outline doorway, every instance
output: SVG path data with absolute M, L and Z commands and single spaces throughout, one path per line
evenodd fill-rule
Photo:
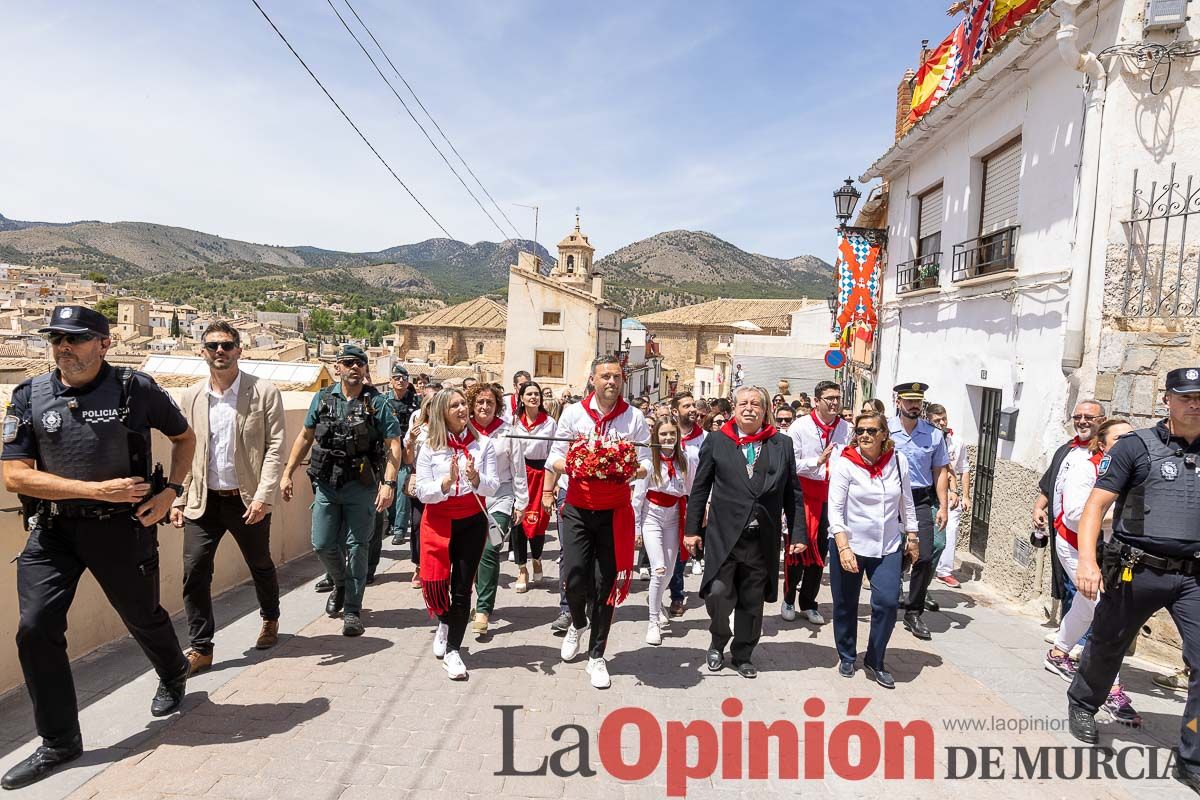
M 984 560 L 989 529 L 989 519 L 993 491 L 1001 405 L 1001 390 L 992 388 L 982 388 L 980 413 L 978 421 L 979 441 L 972 491 L 971 523 L 969 543 L 969 552 L 978 559 Z

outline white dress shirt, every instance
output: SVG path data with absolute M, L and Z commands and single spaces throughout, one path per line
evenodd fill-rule
M 689 453 L 698 457 L 701 446 L 708 436 L 710 434 L 702 428 L 698 421 L 694 429 L 699 429 L 699 435 L 692 439 L 684 443 L 685 448 Z M 682 438 L 682 430 L 681 435 Z
M 510 439 L 505 435 L 513 429 L 507 423 L 503 423 L 487 437 L 491 442 L 495 451 L 498 486 L 496 494 L 488 499 L 487 508 L 490 513 L 501 513 L 511 517 L 515 508 L 524 510 L 528 504 L 528 482 L 519 440 Z M 484 435 L 475 429 L 476 436 Z
M 823 481 L 828 479 L 831 465 L 844 447 L 848 446 L 852 438 L 851 425 L 839 417 L 835 420 L 835 427 L 830 436 L 829 441 L 824 441 L 822 433 L 810 415 L 798 417 L 787 432 L 792 441 L 796 460 L 798 476 L 805 479 Z M 829 444 L 834 444 L 834 449 L 826 463 L 818 467 L 817 460 Z
M 839 458 L 831 464 L 828 506 L 830 536 L 845 532 L 851 550 L 858 556 L 880 558 L 900 549 L 903 532 L 917 532 L 916 513 L 908 477 L 908 463 L 902 453 L 896 451 L 878 478 L 871 478 L 869 472 L 846 458 Z
M 553 442 L 527 439 L 516 439 L 513 443 L 519 446 L 525 460 L 546 460 L 549 456 Z M 527 429 L 519 419 L 515 420 L 511 426 L 512 432 L 518 435 L 553 437 L 557 435 L 557 422 L 547 414 L 544 421 L 540 424 Z
M 496 451 L 491 438 L 475 436 L 466 449 L 479 474 L 478 488 L 473 488 L 466 476 L 466 464 L 461 455 L 448 447 L 437 450 L 433 449 L 427 441 L 423 442 L 416 458 L 415 469 L 415 489 L 417 497 L 423 503 L 430 504 L 443 502 L 451 497 L 473 493 L 487 497 L 495 496 L 499 488 Z M 450 462 L 457 459 L 459 479 L 446 493 L 442 491 L 441 482 L 450 472 Z
M 645 478 L 637 479 L 632 485 L 636 528 L 640 530 L 650 503 L 647 497 L 649 490 L 678 497 L 690 494 L 695 475 L 698 468 L 698 456 L 686 447 L 684 449 L 686 468 L 682 470 L 676 465 L 676 474 L 673 478 L 669 476 L 665 462 L 661 466 L 661 481 L 655 481 L 652 467 Z
M 945 438 L 949 460 L 950 469 L 957 475 L 961 476 L 969 472 L 969 462 L 966 444 L 956 435 L 947 435 Z
M 241 372 L 224 393 L 217 393 L 212 387 L 211 378 L 207 388 L 209 432 L 207 470 L 207 488 L 218 490 L 239 489 L 235 468 L 237 400 L 241 384 Z
M 649 430 L 644 415 L 636 408 L 629 406 L 618 416 L 605 425 L 604 432 L 607 437 L 633 442 L 646 442 L 649 438 Z M 570 405 L 563 411 L 557 425 L 557 435 L 571 439 L 577 436 L 586 436 L 596 431 L 596 424 L 585 410 L 582 401 Z M 555 441 L 551 448 L 547 466 L 551 467 L 560 459 L 565 459 L 570 443 L 569 441 Z M 650 468 L 649 448 L 639 448 L 639 465 L 648 472 Z M 593 396 L 591 408 L 603 417 Z
M 1054 507 L 1057 513 L 1062 513 L 1064 522 L 1070 530 L 1077 531 L 1083 508 L 1097 478 L 1096 467 L 1090 463 L 1091 453 L 1085 448 L 1076 447 L 1069 452 L 1063 461 L 1057 476 L 1055 486 Z

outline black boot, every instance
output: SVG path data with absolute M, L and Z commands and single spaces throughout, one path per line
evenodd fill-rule
M 344 605 L 345 591 L 344 585 L 334 587 L 330 595 L 325 608 L 326 614 L 330 617 L 337 617 Z
M 332 579 L 327 575 L 319 580 L 313 587 L 317 593 L 324 593 L 332 591 L 335 585 Z
M 349 637 L 354 637 L 362 635 L 365 631 L 359 615 L 352 612 L 346 612 L 343 618 L 343 635 Z
M 40 746 L 28 757 L 8 770 L 0 780 L 0 787 L 7 790 L 18 789 L 36 782 L 46 777 L 60 766 L 79 757 L 83 751 L 81 738 L 77 735 L 74 740 L 63 746 L 56 747 Z
M 155 717 L 161 717 L 169 715 L 179 708 L 185 693 L 187 674 L 186 670 L 183 675 L 170 681 L 160 680 L 158 688 L 151 705 L 151 714 Z

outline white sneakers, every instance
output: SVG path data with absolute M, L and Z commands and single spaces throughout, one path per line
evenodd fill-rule
M 468 672 L 458 650 L 452 650 L 444 653 L 443 665 L 451 680 L 459 681 L 468 679 Z
M 662 641 L 662 633 L 659 622 L 651 620 L 648 625 L 645 641 L 651 645 L 661 645 Z
M 433 642 L 433 653 L 436 658 L 441 659 L 447 654 L 448 635 L 449 635 L 448 625 L 444 623 L 439 623 Z M 461 658 L 458 663 L 461 665 Z M 464 676 L 465 674 L 465 666 L 464 669 Z
M 570 661 L 578 655 L 580 647 L 580 641 L 582 634 L 588 628 L 575 628 L 572 624 L 568 629 L 565 635 L 563 643 L 561 647 L 560 654 L 563 661 Z
M 702 575 L 704 566 L 702 560 L 697 560 L 693 559 L 692 564 L 691 571 L 692 575 Z
M 611 683 L 605 659 L 601 657 L 599 658 L 590 658 L 585 671 L 590 675 L 592 687 L 599 689 L 605 689 L 610 687 Z
M 794 605 L 785 601 L 781 605 L 781 618 L 785 621 L 794 621 L 796 618 L 796 611 Z
M 809 624 L 820 626 L 825 624 L 825 620 L 821 614 L 815 609 L 809 609 L 801 612 L 801 614 Z

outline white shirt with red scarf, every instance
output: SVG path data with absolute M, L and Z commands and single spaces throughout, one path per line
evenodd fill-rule
M 526 426 L 523 414 L 515 417 L 511 427 L 513 433 L 523 436 L 556 437 L 557 433 L 557 422 L 547 414 L 534 424 Z M 520 446 L 524 459 L 538 461 L 548 459 L 552 446 L 555 442 L 542 440 L 518 439 L 513 441 Z
M 812 413 L 798 417 L 787 433 L 792 440 L 796 460 L 798 476 L 808 480 L 829 481 L 829 466 L 840 453 L 842 449 L 850 444 L 853 437 L 852 426 L 840 417 L 835 418 L 832 429 L 828 433 L 822 430 Z M 834 444 L 834 450 L 825 465 L 818 466 L 818 458 L 829 444 Z
M 698 422 L 693 428 L 690 434 L 683 436 L 681 441 L 689 455 L 695 455 L 698 459 L 699 451 L 708 434 Z
M 496 452 L 491 438 L 476 436 L 472 430 L 471 439 L 465 450 L 479 474 L 479 486 L 473 488 L 466 475 L 466 462 L 461 453 L 449 447 L 434 450 L 427 442 L 419 449 L 415 464 L 415 489 L 417 497 L 422 503 L 431 504 L 443 502 L 452 497 L 469 494 L 491 497 L 497 493 L 500 484 L 496 463 Z M 441 486 L 443 479 L 450 474 L 450 463 L 457 460 L 459 480 L 444 493 Z
M 622 413 L 603 425 L 602 433 L 621 439 L 633 442 L 647 442 L 649 438 L 649 429 L 644 415 L 637 409 L 632 406 L 627 406 Z M 578 436 L 588 436 L 597 430 L 597 424 L 584 409 L 584 401 L 567 406 L 563 411 L 557 424 L 557 436 L 561 438 L 572 439 Z M 569 441 L 554 441 L 548 457 L 547 468 L 551 467 L 560 459 L 565 459 L 570 443 Z M 639 448 L 639 463 L 648 473 L 651 465 L 648 448 Z M 600 411 L 598 403 L 593 396 L 591 402 L 591 410 L 603 419 L 604 414 Z

